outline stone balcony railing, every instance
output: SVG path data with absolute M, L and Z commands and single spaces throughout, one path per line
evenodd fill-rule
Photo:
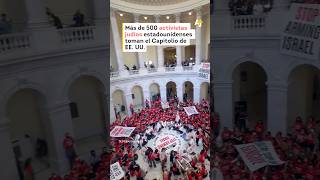
M 129 73 L 129 75 L 134 75 L 139 74 L 139 70 L 130 70 Z
M 114 71 L 116 72 L 110 72 L 110 78 L 117 77 L 120 75 L 119 71 Z
M 81 27 L 69 28 L 58 30 L 59 35 L 62 43 L 65 44 L 76 43 L 85 41 L 89 41 L 94 40 L 94 26 L 84 26 L 86 27 Z
M 1 35 L 0 38 L 0 54 L 5 52 L 14 51 L 21 49 L 25 49 L 30 47 L 31 43 L 30 42 L 30 34 L 28 33 L 19 33 L 15 34 L 11 34 Z
M 242 15 L 240 16 L 233 16 L 232 18 L 232 22 L 233 30 L 235 31 L 239 31 L 245 30 L 243 31 L 250 30 L 255 30 L 264 29 L 266 26 L 266 16 L 264 15 Z
M 165 71 L 167 72 L 171 72 L 175 71 L 175 67 L 165 67 Z
M 149 75 L 156 76 L 171 76 L 174 74 L 185 74 L 186 76 L 195 75 L 193 76 L 198 76 L 199 68 L 202 66 L 196 64 L 196 65 L 185 67 L 181 66 L 173 67 L 166 67 L 148 68 L 146 71 L 142 70 L 143 71 L 137 70 L 128 70 L 130 71 L 124 70 L 121 73 L 120 71 L 110 72 L 110 78 L 111 82 L 116 81 L 117 81 L 129 78 L 139 78 L 145 76 L 151 76 Z
M 6 61 L 10 62 L 9 59 L 23 59 L 27 57 L 33 57 L 39 55 L 49 54 L 54 52 L 56 54 L 60 52 L 62 53 L 66 53 L 69 51 L 94 48 L 107 47 L 108 42 L 105 40 L 109 38 L 107 34 L 106 26 L 102 24 L 101 26 L 100 24 L 96 26 L 70 27 L 58 30 L 53 27 L 49 27 L 45 29 L 39 29 L 41 30 L 34 29 L 28 32 L 5 34 L 0 36 L 0 61 Z
M 193 70 L 193 66 L 183 66 L 183 70 L 186 71 L 192 71 Z
M 148 68 L 148 73 L 152 73 L 157 72 L 157 68 Z

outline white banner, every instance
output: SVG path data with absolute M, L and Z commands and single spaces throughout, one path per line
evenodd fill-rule
M 175 121 L 178 122 L 180 120 L 180 116 L 178 110 L 177 112 Z
M 125 173 L 121 167 L 119 163 L 120 162 L 117 162 L 111 165 L 110 166 L 110 179 L 113 180 L 119 180 L 125 176 Z
M 319 59 L 320 45 L 320 25 L 319 27 L 320 21 L 320 4 L 311 4 L 293 3 L 292 2 L 288 21 L 284 29 L 280 49 L 283 54 L 305 58 L 317 60 Z
M 199 69 L 198 76 L 201 78 L 208 80 L 210 80 L 210 63 L 201 63 L 201 65 Z
M 263 167 L 267 165 L 280 165 L 284 163 L 284 162 L 279 159 L 278 156 L 275 151 L 271 142 L 269 141 L 261 141 L 259 142 L 251 143 L 247 144 L 235 145 L 235 147 L 239 153 L 241 157 L 245 163 L 252 172 Z
M 163 109 L 167 109 L 170 108 L 169 103 L 170 102 L 164 102 L 166 103 L 162 102 L 161 103 Z
M 110 136 L 113 137 L 129 137 L 132 133 L 134 131 L 135 127 L 127 127 L 121 126 L 117 126 L 115 127 L 114 127 L 110 133 Z
M 190 106 L 188 107 L 184 107 L 184 109 L 188 116 L 195 114 L 199 114 L 196 108 L 194 107 L 196 106 Z

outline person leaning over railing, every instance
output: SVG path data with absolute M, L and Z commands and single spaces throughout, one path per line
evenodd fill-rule
M 12 21 L 7 19 L 7 16 L 4 12 L 2 15 L 1 13 L 0 26 L 0 35 L 3 34 L 11 33 L 12 31 Z

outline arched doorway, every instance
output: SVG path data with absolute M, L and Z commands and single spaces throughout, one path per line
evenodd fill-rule
M 186 81 L 183 85 L 183 99 L 184 101 L 189 100 L 193 100 L 193 93 L 194 89 L 193 91 L 193 86 L 192 82 L 188 81 Z
M 49 135 L 51 133 L 48 126 L 49 122 L 49 117 L 46 110 L 46 103 L 45 96 L 37 90 L 26 88 L 27 89 L 22 89 L 14 93 L 9 99 L 6 106 L 6 116 L 9 121 L 10 136 L 14 154 L 15 156 L 19 173 L 23 172 L 24 164 L 30 157 L 34 170 L 34 172 L 38 174 L 42 172 L 50 167 L 50 162 L 52 155 L 52 143 Z
M 309 119 L 308 118 L 312 116 L 317 120 L 320 118 L 320 70 L 314 66 L 308 65 L 300 65 L 292 70 L 289 76 L 288 83 L 288 94 L 287 103 L 288 101 L 287 108 L 287 119 L 288 129 L 292 126 L 296 118 L 296 117 L 300 116 L 304 122 Z
M 253 128 L 258 121 L 262 121 L 266 125 L 267 109 L 267 90 L 266 86 L 267 76 L 263 68 L 259 65 L 255 63 L 251 62 L 245 62 L 240 64 L 234 69 L 233 74 L 233 100 L 234 120 L 235 124 L 243 130 L 243 121 L 238 119 L 246 119 L 246 127 Z
M 72 83 L 69 89 L 69 95 L 70 103 L 74 134 L 78 151 L 77 153 L 81 155 L 87 153 L 92 149 L 97 149 L 102 147 L 105 143 L 103 138 L 106 134 L 105 110 L 103 95 L 104 89 L 103 84 L 99 80 L 92 76 L 81 76 Z
M 144 102 L 143 91 L 141 87 L 139 86 L 134 86 L 132 89 L 132 99 L 133 105 L 135 110 L 142 109 L 144 106 Z
M 167 83 L 166 86 L 167 100 L 169 100 L 177 96 L 177 94 L 176 83 L 175 83 L 171 81 Z
M 154 83 L 150 85 L 150 96 L 152 101 L 153 99 L 153 101 L 157 99 L 159 96 L 160 98 L 160 86 L 156 83 Z
M 122 112 L 120 113 L 126 113 L 127 111 L 125 98 L 124 93 L 122 90 L 117 90 L 112 93 L 112 102 L 110 102 L 113 107 L 115 107 L 115 114 Z
M 210 99 L 210 89 L 209 84 L 208 82 L 204 82 L 201 84 L 200 91 L 200 100 L 205 99 L 203 100 L 209 101 Z

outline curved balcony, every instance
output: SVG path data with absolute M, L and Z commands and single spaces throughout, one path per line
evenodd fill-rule
M 252 15 L 234 16 L 232 18 L 232 23 L 233 31 L 241 31 L 260 30 L 265 28 L 266 26 L 266 15 L 262 14 L 263 15 Z
M 59 52 L 66 54 L 69 51 L 84 49 L 89 50 L 87 49 L 102 47 L 107 47 L 107 41 L 104 40 L 107 39 L 106 27 L 103 25 L 98 25 L 96 26 L 73 27 L 56 30 L 52 26 L 42 30 L 33 30 L 29 32 L 15 33 L 6 34 L 0 35 L 0 59 L 4 61 L 12 59 L 19 59 L 52 53 L 59 54 Z
M 2 53 L 19 50 L 20 49 L 25 49 L 30 47 L 30 34 L 28 33 L 16 33 L 18 34 L 13 34 L 1 35 L 0 38 L 0 54 Z

